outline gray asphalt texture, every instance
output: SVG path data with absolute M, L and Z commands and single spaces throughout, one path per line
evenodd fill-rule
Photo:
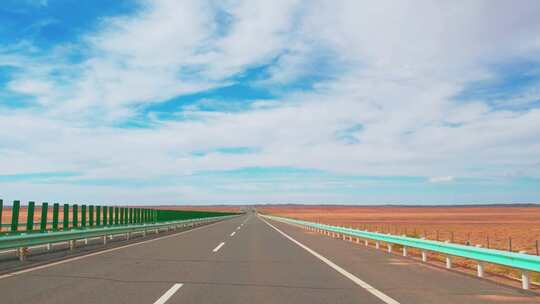
M 279 233 L 253 213 L 239 217 L 145 242 L 90 256 L 80 257 L 76 260 L 0 279 L 0 304 L 15 303 L 75 303 L 79 304 L 92 303 L 153 303 L 177 283 L 185 284 L 165 302 L 168 303 L 385 303 Z M 361 245 L 331 238 L 282 223 L 269 222 L 282 231 L 335 263 L 400 303 L 540 303 L 540 299 L 527 292 L 464 275 L 423 265 L 417 262 L 365 247 Z M 222 242 L 226 243 L 216 252 L 212 251 Z M 235 230 L 235 236 L 229 236 Z

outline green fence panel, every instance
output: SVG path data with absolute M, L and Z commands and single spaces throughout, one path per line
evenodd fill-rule
M 69 229 L 69 204 L 64 204 L 63 207 L 63 223 L 62 230 L 66 230 Z
M 106 226 L 107 224 L 107 207 L 105 206 L 102 207 L 103 211 L 103 225 Z
M 87 217 L 87 207 L 86 205 L 82 205 L 81 208 L 81 227 L 84 228 L 86 227 L 87 221 L 86 223 Z
M 129 208 L 129 218 L 128 222 L 129 224 L 133 224 L 133 208 Z
M 0 234 L 2 231 L 2 219 L 3 205 L 3 201 L 4 200 L 0 199 Z
M 48 204 L 47 202 L 43 202 L 41 208 L 40 228 L 40 232 L 44 232 L 47 230 L 48 212 Z
M 52 229 L 53 231 L 57 231 L 58 230 L 59 212 L 59 203 L 54 203 L 53 206 L 53 224 Z
M 93 205 L 89 205 L 89 225 L 90 227 L 94 226 L 94 207 Z
M 4 200 L 0 199 L 0 234 L 2 231 L 2 221 L 3 205 L 3 201 Z
M 72 208 L 72 228 L 78 228 L 78 205 L 76 204 L 74 204 Z
M 96 226 L 100 226 L 101 224 L 101 206 L 96 206 Z
M 120 207 L 120 219 L 119 221 L 120 225 L 124 225 L 124 209 L 126 208 Z
M 119 209 L 118 207 L 114 207 L 114 225 L 118 225 L 119 223 Z
M 11 230 L 12 232 L 16 232 L 18 230 L 19 218 L 20 201 L 16 200 L 13 202 L 12 211 L 11 226 Z
M 114 209 L 111 205 L 109 208 L 109 225 L 112 226 L 113 224 L 113 209 Z
M 31 232 L 33 231 L 34 223 L 35 204 L 35 202 L 33 201 L 29 201 L 27 208 L 27 216 L 26 231 Z

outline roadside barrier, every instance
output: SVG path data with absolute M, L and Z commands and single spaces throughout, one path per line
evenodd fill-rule
M 366 247 L 369 245 L 369 240 L 375 241 L 375 248 L 380 248 L 380 242 L 386 243 L 388 252 L 392 252 L 392 245 L 398 245 L 402 246 L 402 255 L 407 256 L 409 247 L 421 250 L 421 257 L 423 262 L 427 262 L 427 256 L 428 252 L 435 252 L 445 255 L 446 268 L 452 268 L 452 257 L 459 257 L 473 260 L 477 262 L 477 277 L 484 277 L 484 263 L 489 263 L 496 264 L 518 269 L 521 271 L 521 280 L 523 289 L 530 289 L 530 271 L 540 272 L 540 256 L 526 254 L 522 252 L 518 253 L 492 249 L 488 249 L 475 246 L 469 246 L 451 243 L 448 241 L 443 242 L 409 237 L 405 236 L 399 236 L 330 225 L 267 215 L 260 215 L 266 218 L 277 221 L 295 225 L 320 233 L 334 237 L 352 240 L 353 236 L 358 244 L 362 238 Z
M 151 224 L 129 225 L 121 227 L 88 228 L 86 229 L 74 229 L 67 231 L 50 232 L 28 233 L 24 233 L 16 235 L 0 237 L 0 250 L 4 250 L 15 249 L 20 260 L 24 261 L 29 253 L 29 248 L 42 245 L 46 245 L 49 251 L 54 243 L 63 243 L 68 242 L 70 250 L 74 250 L 77 240 L 84 240 L 87 245 L 88 239 L 99 238 L 103 239 L 103 244 L 107 244 L 107 239 L 117 235 L 124 235 L 127 241 L 131 238 L 134 233 L 141 233 L 144 237 L 148 232 L 158 233 L 162 230 L 169 231 L 184 227 L 199 225 L 226 219 L 237 215 L 226 215 L 226 216 L 202 218 L 167 222 L 155 224 Z
M 64 204 L 54 203 L 51 210 L 49 203 L 45 202 L 40 206 L 36 206 L 35 202 L 29 201 L 25 209 L 19 200 L 15 200 L 10 207 L 4 207 L 3 200 L 0 198 L 0 238 L 5 235 L 12 235 L 22 233 L 29 233 L 51 231 L 66 231 L 72 229 L 104 227 L 109 227 L 155 223 L 201 218 L 224 216 L 237 214 L 238 213 L 226 212 L 196 211 L 188 210 L 172 210 L 128 207 L 116 206 L 108 206 L 77 204 Z M 3 214 L 11 211 L 11 217 L 7 216 L 6 218 L 12 218 L 9 223 L 2 223 Z M 39 209 L 41 215 L 38 222 L 35 221 L 35 212 Z M 26 210 L 26 218 L 22 216 Z M 21 217 L 25 222 L 21 224 Z M 9 230 L 2 230 L 5 226 Z
M 46 246 L 47 250 L 51 250 L 53 244 L 67 242 L 70 250 L 74 250 L 77 240 L 83 240 L 86 245 L 89 239 L 102 238 L 104 244 L 115 235 L 124 235 L 128 240 L 134 233 L 140 233 L 144 236 L 149 232 L 157 233 L 163 229 L 175 229 L 182 227 L 202 224 L 228 218 L 241 213 L 182 210 L 173 210 L 94 205 L 64 204 L 54 203 L 51 210 L 47 201 L 37 208 L 34 201 L 28 202 L 27 206 L 21 206 L 21 202 L 16 199 L 10 207 L 4 207 L 2 198 L 0 200 L 0 250 L 15 250 L 20 260 L 25 260 L 30 251 L 30 247 Z M 35 222 L 35 214 L 37 210 L 41 214 L 39 221 Z M 9 223 L 2 223 L 3 218 L 11 219 Z M 2 216 L 9 212 L 12 216 Z M 3 231 L 2 227 L 8 227 L 7 231 Z

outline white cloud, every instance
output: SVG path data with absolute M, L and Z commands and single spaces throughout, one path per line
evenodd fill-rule
M 217 4 L 200 1 L 147 1 L 138 15 L 105 19 L 99 31 L 83 37 L 92 58 L 72 67 L 62 61 L 64 49 L 44 59 L 19 57 L 19 67 L 29 67 L 9 84 L 10 90 L 35 96 L 46 107 L 43 111 L 27 110 L 0 110 L 0 163 L 3 173 L 66 171 L 83 172 L 82 178 L 115 178 L 156 179 L 164 175 L 180 175 L 206 170 L 222 170 L 253 166 L 295 166 L 358 175 L 432 176 L 429 182 L 451 182 L 454 178 L 507 176 L 509 171 L 540 178 L 539 158 L 540 152 L 540 110 L 514 111 L 493 111 L 482 98 L 469 102 L 456 101 L 454 97 L 471 82 L 497 77 L 490 67 L 518 60 L 537 60 L 540 50 L 539 6 L 535 1 L 509 4 L 503 1 L 470 1 L 442 3 L 427 1 L 402 2 L 314 1 L 307 5 L 299 1 L 234 1 Z M 285 94 L 270 106 L 261 100 L 248 111 L 236 113 L 204 112 L 194 105 L 183 109 L 194 120 L 162 121 L 153 117 L 153 129 L 118 129 L 111 126 L 115 121 L 134 116 L 134 106 L 167 100 L 179 94 L 190 93 L 230 83 L 231 77 L 251 67 L 267 63 L 278 54 L 283 55 L 270 70 L 271 78 L 258 84 L 280 86 L 302 76 L 317 56 L 332 54 L 335 71 L 333 77 L 315 85 L 315 91 Z M 220 147 L 259 147 L 260 153 L 237 155 L 213 153 L 205 157 L 194 157 L 189 153 Z M 345 144 L 335 137 L 336 132 L 358 124 L 363 125 L 356 144 Z M 210 197 L 196 189 L 163 187 L 162 200 L 171 199 L 183 191 L 189 192 L 188 198 Z M 47 76 L 53 68 L 75 75 L 67 81 L 50 80 Z M 232 17 L 229 25 L 216 23 L 215 10 L 222 10 Z M 140 189 L 131 198 L 150 197 L 150 190 Z M 527 104 L 538 92 L 526 93 Z M 118 198 L 111 186 L 110 197 Z M 239 185 L 225 185 L 230 190 Z
M 445 183 L 452 182 L 456 179 L 452 176 L 442 176 L 440 177 L 433 177 L 429 178 L 429 182 L 432 183 Z

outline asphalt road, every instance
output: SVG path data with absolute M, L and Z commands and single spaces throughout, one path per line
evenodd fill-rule
M 16 274 L 0 276 L 0 303 L 44 303 L 138 303 L 143 304 L 190 303 L 394 303 L 539 303 L 540 299 L 520 290 L 456 273 L 438 269 L 356 244 L 326 237 L 286 224 L 264 221 L 255 215 L 250 214 L 183 232 L 107 250 L 24 270 Z

